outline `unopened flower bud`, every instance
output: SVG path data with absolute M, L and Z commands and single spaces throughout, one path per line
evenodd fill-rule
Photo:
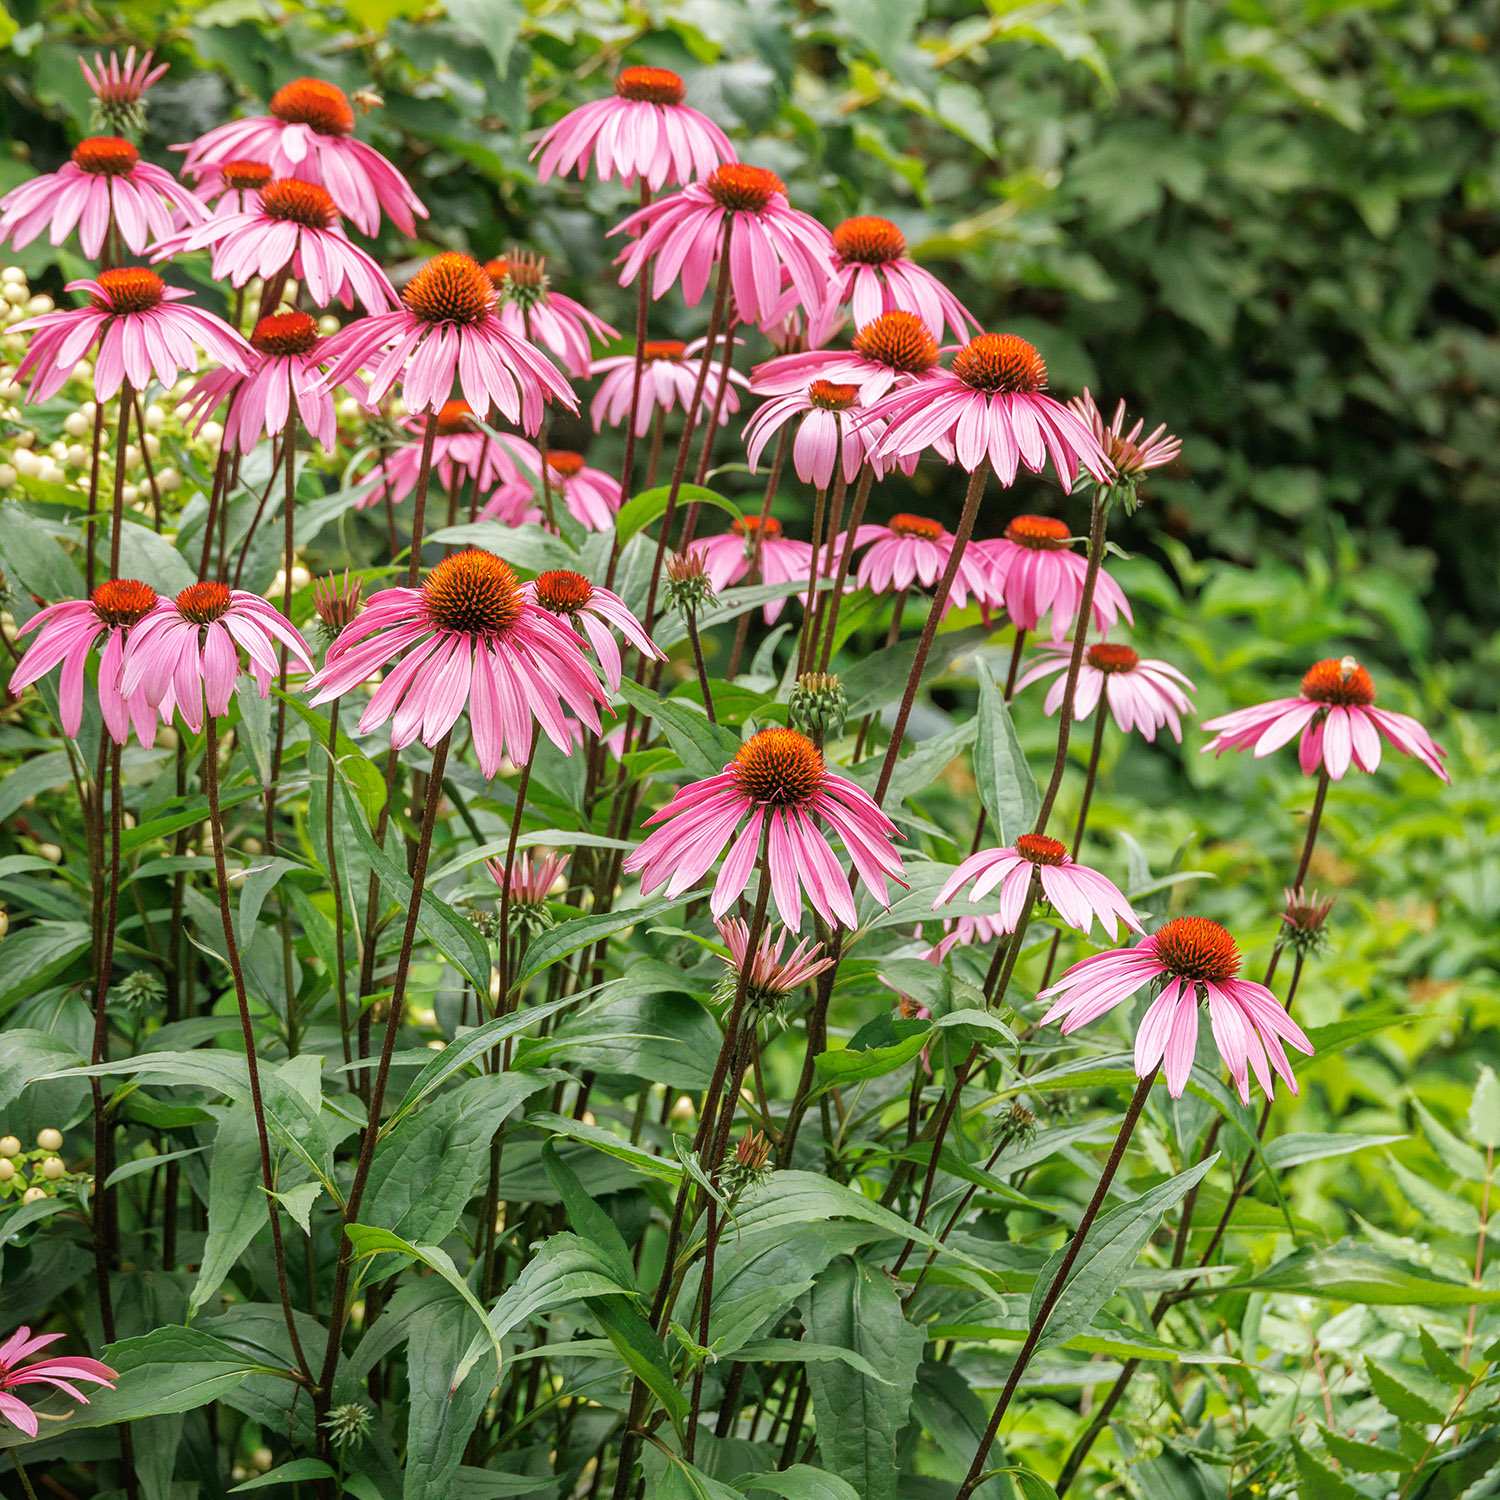
M 65 1175 L 67 1169 L 62 1159 L 56 1156 L 49 1156 L 43 1160 L 41 1169 L 44 1177 L 51 1181 L 57 1181 Z
M 23 1150 L 21 1140 L 13 1135 L 7 1135 L 0 1139 L 0 1157 L 8 1158 L 19 1156 Z
M 1337 898 L 1322 899 L 1316 891 L 1309 892 L 1300 887 L 1284 889 L 1284 908 L 1282 914 L 1283 940 L 1303 956 L 1322 951 L 1326 946 L 1325 922 Z
M 836 738 L 842 733 L 848 709 L 848 699 L 838 674 L 803 673 L 797 678 L 790 697 L 789 720 L 792 725 L 811 735 Z
M 668 605 L 679 609 L 685 614 L 697 615 L 714 603 L 716 595 L 706 569 L 703 552 L 691 549 L 687 554 L 674 554 L 667 561 L 666 601 Z
M 63 1137 L 60 1131 L 54 1128 L 44 1128 L 38 1134 L 36 1138 L 37 1145 L 40 1149 L 51 1152 L 59 1151 L 63 1144 Z
M 39 1186 L 34 1186 L 26 1190 L 22 1197 L 22 1206 L 28 1206 L 49 1196 L 45 1189 Z
M 326 644 L 332 644 L 340 634 L 360 614 L 362 587 L 361 580 L 351 577 L 347 568 L 341 581 L 332 577 L 318 580 L 314 588 L 314 607 L 319 623 L 319 631 Z
M 373 1424 L 373 1414 L 370 1408 L 357 1401 L 333 1407 L 324 1423 L 334 1445 L 340 1448 L 359 1444 L 368 1436 Z

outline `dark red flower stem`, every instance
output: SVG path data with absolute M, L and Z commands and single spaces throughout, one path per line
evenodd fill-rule
M 754 960 L 765 926 L 770 889 L 768 862 L 769 819 L 765 821 L 758 858 L 760 869 L 755 904 L 747 935 L 746 959 L 737 978 L 736 989 L 725 1023 L 724 1037 L 705 1098 L 704 1110 L 692 1143 L 694 1154 L 701 1153 L 713 1137 L 719 1103 L 737 1047 Z M 670 1313 L 670 1299 L 674 1285 L 677 1255 L 693 1180 L 685 1171 L 674 1205 L 661 1272 L 651 1311 L 652 1326 L 661 1331 Z M 644 1382 L 637 1378 L 633 1383 L 612 1500 L 626 1500 L 648 1395 Z M 726 1097 L 722 1105 L 732 1119 L 736 1100 Z
M 985 1477 L 987 1459 L 1004 1416 L 1045 1330 L 1048 1321 L 1067 1284 L 1069 1276 L 1116 1175 L 1128 1143 L 1145 1105 L 1158 1070 L 1154 1069 L 1139 1081 L 1093 1195 L 1074 1232 L 1064 1256 L 1011 1370 L 964 1481 L 956 1493 L 955 1500 L 968 1500 Z
M 123 522 L 126 457 L 133 393 L 129 378 L 122 381 L 119 396 L 120 410 L 113 487 L 110 545 L 110 579 L 118 578 Z
M 207 799 L 221 926 L 239 1014 L 253 1112 L 256 1124 L 262 1180 L 271 1232 L 280 1300 L 293 1354 L 305 1384 L 313 1385 L 311 1371 L 300 1340 L 290 1296 L 279 1214 L 274 1196 L 275 1184 L 253 1025 L 250 1015 L 247 990 L 231 911 L 218 778 L 219 739 L 217 718 L 211 712 L 206 718 L 207 739 L 203 767 L 203 782 Z
M 863 520 L 867 501 L 875 478 L 873 467 L 866 460 L 859 475 L 837 568 L 829 595 L 828 611 L 817 670 L 826 674 L 830 667 L 843 595 L 851 564 L 856 534 Z M 830 555 L 833 543 L 830 539 Z
M 874 796 L 876 803 L 882 806 L 892 777 L 914 701 L 939 624 L 946 609 L 953 583 L 973 528 L 989 468 L 988 460 L 983 458 L 970 476 L 962 514 L 945 567 L 920 637 L 909 676 L 886 749 Z
M 632 397 L 626 426 L 620 484 L 622 499 L 629 499 L 632 494 L 635 454 L 637 445 L 636 418 L 641 396 L 649 313 L 651 271 L 654 257 L 641 268 L 637 291 L 635 327 L 635 346 L 632 381 Z M 639 182 L 639 206 L 643 209 L 649 206 L 652 198 L 650 186 L 642 177 Z M 611 559 L 608 585 L 612 583 L 617 553 Z
M 360 1148 L 343 1213 L 344 1226 L 356 1223 L 374 1158 L 396 1039 L 402 1024 L 418 921 L 452 733 L 444 735 L 435 747 L 412 874 L 412 886 L 386 1021 L 382 1047 L 371 1091 L 368 1116 L 361 1137 Z M 328 1343 L 314 1398 L 319 1418 L 319 1447 L 327 1448 L 327 1434 L 321 1427 L 340 1354 L 354 1257 L 353 1245 L 341 1236 L 330 1315 Z

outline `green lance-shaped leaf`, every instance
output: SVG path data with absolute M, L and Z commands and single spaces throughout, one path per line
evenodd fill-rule
M 981 801 L 989 816 L 996 845 L 1007 845 L 1034 826 L 1040 805 L 1039 789 L 1021 748 L 1001 689 L 995 682 L 987 662 L 981 657 L 978 661 L 979 700 L 977 712 L 978 726 L 974 752 L 975 777 Z
M 846 1348 L 885 1372 L 885 1378 L 875 1379 L 841 1363 L 819 1361 L 806 1366 L 824 1464 L 849 1480 L 864 1500 L 897 1500 L 896 1435 L 905 1424 L 926 1339 L 924 1331 L 907 1322 L 893 1283 L 880 1267 L 840 1257 L 819 1276 L 803 1304 L 807 1336 L 816 1343 Z
M 1122 1281 L 1162 1219 L 1204 1177 L 1219 1157 L 1217 1152 L 1186 1171 L 1101 1216 L 1091 1228 L 1039 1342 L 1038 1349 L 1050 1348 L 1084 1331 L 1097 1311 L 1119 1290 Z M 1028 1317 L 1035 1322 L 1069 1247 L 1062 1246 L 1035 1277 Z

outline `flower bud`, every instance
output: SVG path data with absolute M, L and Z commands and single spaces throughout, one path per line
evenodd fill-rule
M 800 729 L 812 736 L 837 738 L 842 733 L 848 709 L 847 695 L 837 674 L 805 673 L 797 678 L 790 697 L 789 720 L 792 726 Z
M 13 1179 L 17 1173 L 14 1163 L 8 1159 L 0 1158 L 0 1182 L 7 1182 Z
M 7 1135 L 0 1139 L 0 1157 L 9 1158 L 19 1156 L 23 1150 L 22 1142 L 13 1135 Z
M 34 1186 L 26 1190 L 22 1197 L 22 1206 L 28 1206 L 49 1196 L 45 1189 L 39 1186 Z
M 698 614 L 715 603 L 716 595 L 706 570 L 703 552 L 691 549 L 687 554 L 675 553 L 668 559 L 666 567 L 667 580 L 665 597 L 668 605 L 679 609 L 685 614 Z
M 69 414 L 63 424 L 64 430 L 69 436 L 81 438 L 89 433 L 91 429 L 91 419 L 78 410 Z
M 59 1130 L 50 1127 L 40 1130 L 36 1139 L 37 1145 L 40 1149 L 51 1152 L 59 1151 L 63 1144 L 63 1136 Z
M 66 1166 L 62 1159 L 56 1156 L 49 1156 L 43 1160 L 41 1169 L 45 1178 L 50 1181 L 57 1181 L 66 1174 Z

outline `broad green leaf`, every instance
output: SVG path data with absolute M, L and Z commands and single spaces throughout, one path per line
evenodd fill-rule
M 0 1108 L 7 1106 L 18 1097 L 32 1080 L 82 1061 L 78 1049 L 62 1038 L 36 1029 L 19 1027 L 5 1031 L 3 1048 L 0 1052 Z
M 1096 1312 L 1119 1291 L 1122 1278 L 1132 1267 L 1166 1212 L 1175 1207 L 1218 1161 L 1217 1153 L 1129 1202 L 1123 1203 L 1099 1217 L 1091 1228 L 1048 1321 L 1038 1349 L 1050 1348 L 1084 1331 Z M 1064 1245 L 1048 1261 L 1035 1278 L 1028 1315 L 1033 1322 L 1041 1316 L 1042 1305 L 1060 1269 L 1068 1248 Z
M 1455 1390 L 1465 1389 L 1471 1384 L 1473 1378 L 1460 1362 L 1439 1345 L 1433 1334 L 1425 1326 L 1419 1329 L 1419 1340 L 1422 1348 L 1423 1362 L 1430 1374 Z
M 89 1387 L 89 1405 L 83 1405 L 63 1395 L 38 1404 L 40 1412 L 70 1412 L 63 1420 L 43 1423 L 49 1439 L 86 1428 L 104 1427 L 152 1416 L 192 1410 L 222 1398 L 254 1371 L 268 1368 L 244 1352 L 198 1329 L 166 1325 L 138 1338 L 120 1340 L 102 1350 L 100 1356 L 120 1376 L 115 1390 Z M 0 1449 L 31 1441 L 26 1433 L 8 1423 L 0 1425 Z
M 848 712 L 851 721 L 866 713 L 879 710 L 898 702 L 903 695 L 915 661 L 918 638 L 913 635 L 905 641 L 875 651 L 840 674 L 849 704 Z M 986 626 L 978 625 L 938 633 L 923 671 L 921 687 L 925 687 L 948 670 L 955 659 L 970 652 L 988 638 L 991 632 Z
M 0 1016 L 37 992 L 86 953 L 92 946 L 90 930 L 83 922 L 35 922 L 7 936 L 4 942 L 4 962 L 0 969 Z
M 1392 1144 L 1407 1138 L 1399 1136 L 1345 1133 L 1292 1132 L 1274 1139 L 1265 1148 L 1266 1159 L 1273 1169 L 1282 1170 L 1314 1161 L 1352 1154 L 1369 1147 Z
M 1411 1468 L 1411 1460 L 1394 1449 L 1374 1443 L 1357 1441 L 1319 1424 L 1319 1429 L 1329 1453 L 1341 1466 L 1359 1473 L 1403 1473 Z
M 680 699 L 659 697 L 626 678 L 620 684 L 619 693 L 626 703 L 659 724 L 692 780 L 697 781 L 721 774 L 739 748 L 741 738 L 730 728 L 710 722 L 703 710 Z
M 556 962 L 586 945 L 662 915 L 695 899 L 697 892 L 687 892 L 678 897 L 648 900 L 635 907 L 627 907 L 596 915 L 584 916 L 561 922 L 534 938 L 526 950 L 521 973 L 515 979 L 516 984 L 522 983 Z
M 1448 1403 L 1440 1397 L 1435 1389 L 1422 1389 L 1423 1385 L 1431 1388 L 1432 1382 L 1423 1379 L 1420 1387 L 1418 1372 L 1394 1362 L 1366 1356 L 1364 1361 L 1372 1395 L 1399 1421 L 1426 1424 L 1439 1424 L 1445 1419 Z
M 288 1485 L 301 1481 L 337 1478 L 337 1471 L 321 1460 L 314 1458 L 299 1458 L 279 1465 L 233 1487 L 227 1493 L 234 1494 L 248 1492 L 277 1485 Z
M 1346 1238 L 1323 1250 L 1298 1250 L 1251 1278 L 1231 1283 L 1236 1291 L 1262 1290 L 1315 1296 L 1356 1303 L 1399 1306 L 1462 1306 L 1500 1302 L 1500 1288 L 1478 1287 L 1441 1278 Z M 1190 1289 L 1187 1295 L 1205 1295 L 1210 1289 L 1200 1286 Z
M 675 1423 L 680 1425 L 689 1410 L 687 1399 L 678 1388 L 665 1348 L 650 1323 L 636 1307 L 634 1295 L 589 1296 L 588 1305 L 627 1367 L 643 1382 Z
M 573 1234 L 567 1232 L 551 1235 L 526 1263 L 517 1279 L 507 1288 L 487 1317 L 485 1333 L 473 1339 L 453 1375 L 450 1390 L 463 1380 L 484 1351 L 487 1339 L 497 1345 L 515 1328 L 553 1308 L 593 1297 L 607 1297 L 620 1294 L 620 1286 L 610 1263 L 595 1246 Z
M 400 1103 L 384 1125 L 383 1131 L 388 1134 L 425 1098 L 446 1081 L 507 1039 L 573 1004 L 590 992 L 585 992 L 540 1005 L 528 1005 L 463 1033 L 432 1057 L 409 1086 Z
M 406 1360 L 410 1387 L 402 1493 L 406 1500 L 422 1500 L 453 1493 L 453 1483 L 467 1444 L 495 1384 L 495 1371 L 486 1363 L 468 1371 L 463 1381 L 454 1381 L 454 1372 L 473 1334 L 472 1299 L 446 1297 L 429 1303 L 411 1320 Z
M 855 1350 L 839 1345 L 818 1343 L 808 1339 L 764 1338 L 747 1341 L 733 1352 L 739 1361 L 790 1362 L 809 1362 L 833 1360 L 843 1363 L 864 1377 L 886 1385 L 893 1383 L 875 1364 Z
M 492 963 L 488 946 L 473 926 L 435 896 L 430 887 L 424 890 L 417 918 L 417 928 L 470 982 L 481 995 L 489 995 Z M 410 910 L 412 883 L 405 870 L 377 845 L 347 783 L 340 783 L 348 826 L 365 855 L 380 876 L 384 895 L 396 899 L 402 910 Z
M 798 1462 L 783 1471 L 767 1471 L 744 1477 L 737 1481 L 738 1486 L 753 1495 L 763 1492 L 781 1497 L 785 1500 L 863 1500 L 851 1484 L 842 1476 Z
M 1040 792 L 1018 740 L 1002 690 L 996 683 L 987 662 L 982 656 L 977 659 L 979 698 L 976 714 L 978 728 L 974 751 L 974 771 L 981 802 L 988 813 L 994 845 L 1011 845 L 1017 835 L 1032 830 L 1040 807 Z
M 387 1251 L 395 1252 L 428 1266 L 452 1286 L 483 1325 L 494 1353 L 497 1374 L 502 1364 L 503 1353 L 499 1340 L 491 1332 L 487 1313 L 456 1268 L 450 1256 L 440 1246 L 411 1244 L 389 1231 L 376 1227 L 356 1223 L 346 1225 L 345 1233 L 354 1247 L 355 1254 L 361 1258 Z
M 615 531 L 618 545 L 623 548 L 628 540 L 661 517 L 665 512 L 670 494 L 670 486 L 659 486 L 633 496 L 621 506 L 616 518 Z M 678 489 L 677 506 L 679 515 L 689 505 L 695 502 L 718 509 L 736 520 L 741 519 L 741 510 L 733 502 L 705 487 L 693 484 L 682 484 Z
M 549 1139 L 542 1147 L 541 1160 L 548 1177 L 557 1191 L 575 1232 L 594 1246 L 616 1274 L 622 1290 L 634 1290 L 636 1277 L 630 1251 L 614 1222 L 585 1191 L 579 1177 L 560 1157 L 553 1142 Z
M 848 1349 L 886 1373 L 875 1379 L 841 1363 L 813 1362 L 806 1369 L 824 1465 L 849 1480 L 863 1500 L 896 1500 L 899 1471 L 896 1460 L 896 1436 L 905 1425 L 918 1369 L 926 1343 L 925 1331 L 907 1322 L 893 1283 L 881 1267 L 841 1257 L 822 1273 L 803 1302 L 807 1337 L 816 1343 Z
M 1298 1494 L 1309 1500 L 1361 1500 L 1361 1494 L 1299 1441 L 1294 1438 L 1292 1444 L 1299 1484 Z
M 1475 1144 L 1490 1150 L 1500 1147 L 1500 1079 L 1488 1064 L 1483 1064 L 1480 1068 L 1468 1112 L 1469 1132 Z

